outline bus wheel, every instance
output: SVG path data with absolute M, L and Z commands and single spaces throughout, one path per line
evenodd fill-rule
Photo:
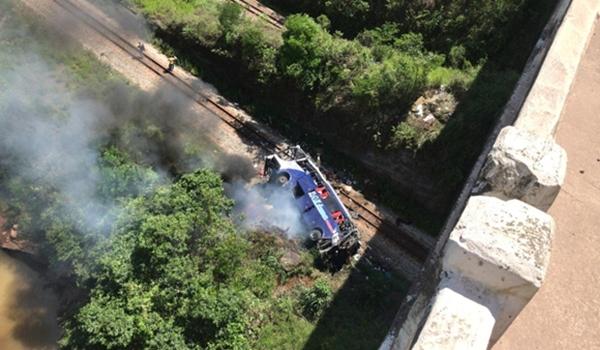
M 314 229 L 310 231 L 309 236 L 311 240 L 316 242 L 317 241 L 320 239 L 321 239 L 322 234 L 320 230 L 316 229 Z
M 289 180 L 289 175 L 286 173 L 282 173 L 284 174 L 279 174 L 276 179 L 276 183 L 281 186 L 284 186 Z

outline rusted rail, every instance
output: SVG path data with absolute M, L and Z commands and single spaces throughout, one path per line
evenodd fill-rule
M 284 26 L 284 21 L 283 17 L 274 15 L 274 14 L 266 12 L 264 9 L 248 0 L 230 0 L 235 3 L 236 3 L 242 7 L 247 11 L 260 18 L 262 18 L 271 25 L 278 29 L 282 29 Z

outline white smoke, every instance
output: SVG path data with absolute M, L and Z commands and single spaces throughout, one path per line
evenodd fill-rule
M 151 40 L 152 32 L 143 16 L 131 10 L 134 7 L 125 0 L 91 0 L 90 2 L 100 9 L 109 17 L 118 24 L 120 32 L 126 34 L 126 36 L 136 36 L 140 39 L 146 41 Z
M 236 181 L 230 184 L 226 184 L 226 191 L 230 197 L 234 199 L 236 204 L 234 209 L 237 214 L 241 216 L 239 223 L 245 230 L 265 230 L 269 231 L 275 229 L 284 233 L 289 238 L 305 238 L 307 230 L 302 220 L 301 213 L 296 206 L 294 197 L 290 190 L 271 184 L 263 184 L 253 185 L 240 181 Z
M 157 126 L 164 135 L 158 143 L 141 132 L 128 135 L 127 144 L 121 145 L 137 154 L 145 162 L 151 164 L 159 174 L 168 174 L 170 166 L 183 166 L 187 172 L 202 164 L 210 164 L 232 182 L 226 184 L 227 192 L 236 202 L 235 210 L 244 218 L 240 222 L 245 229 L 278 229 L 295 238 L 307 232 L 291 192 L 271 186 L 250 186 L 249 181 L 256 173 L 250 161 L 240 155 L 224 156 L 212 161 L 203 155 L 200 162 L 185 155 L 183 133 L 193 133 L 197 139 L 216 125 L 190 112 L 191 101 L 170 89 L 159 89 L 157 95 L 141 94 L 132 98 L 124 90 L 127 86 L 116 87 L 104 98 L 109 102 L 83 97 L 68 87 L 70 77 L 59 75 L 55 65 L 48 64 L 34 49 L 4 56 L 9 64 L 0 65 L 0 162 L 12 172 L 32 181 L 49 185 L 67 199 L 67 210 L 79 213 L 85 220 L 81 224 L 93 229 L 104 221 L 108 212 L 118 213 L 118 204 L 98 200 L 96 194 L 100 178 L 97 169 L 100 155 L 99 148 L 112 132 L 129 122 L 148 121 Z M 138 33 L 138 24 L 132 21 L 131 30 Z M 22 37 L 28 37 L 27 29 L 23 29 Z M 119 22 L 128 21 L 126 16 L 121 16 Z M 122 11 L 118 6 L 110 11 Z M 101 1 L 108 5 L 112 1 Z M 0 63 L 3 58 L 0 52 Z
M 10 156 L 10 163 L 6 165 L 10 170 L 35 183 L 38 182 L 50 185 L 66 197 L 68 205 L 72 211 L 86 210 L 86 225 L 95 225 L 99 220 L 98 215 L 111 209 L 110 205 L 94 200 L 99 178 L 97 171 L 98 157 L 97 141 L 103 134 L 100 121 L 109 117 L 109 111 L 100 103 L 73 95 L 65 90 L 65 84 L 57 81 L 54 71 L 37 55 L 29 53 L 15 58 L 19 65 L 0 69 L 1 82 L 0 99 L 0 147 L 3 154 Z

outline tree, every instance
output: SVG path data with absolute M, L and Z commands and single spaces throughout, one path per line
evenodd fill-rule
M 90 300 L 67 325 L 67 331 L 61 345 L 66 348 L 100 348 L 105 349 L 144 348 L 152 349 L 175 348 L 243 349 L 249 347 L 248 331 L 252 318 L 247 308 L 260 302 L 255 295 L 247 291 L 246 286 L 233 283 L 247 255 L 247 246 L 242 238 L 236 234 L 227 216 L 232 204 L 224 195 L 220 178 L 210 171 L 200 171 L 184 176 L 174 184 L 160 187 L 153 194 L 132 199 L 118 219 L 110 240 L 103 246 L 104 253 L 98 258 L 98 266 L 92 277 L 95 281 Z
M 277 63 L 279 70 L 283 75 L 291 78 L 298 82 L 300 88 L 306 91 L 313 91 L 323 79 L 324 60 L 325 58 L 322 49 L 331 39 L 330 35 L 323 30 L 316 22 L 306 15 L 291 15 L 286 21 L 286 30 L 283 34 L 283 39 L 284 43 L 278 52 Z

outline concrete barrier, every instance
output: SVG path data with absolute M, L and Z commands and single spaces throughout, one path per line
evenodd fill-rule
M 540 138 L 529 132 L 510 126 L 502 129 L 489 155 L 482 171 L 481 178 L 489 187 L 489 194 L 504 198 L 516 198 L 542 210 L 547 210 L 555 199 L 564 181 L 566 170 L 566 152 L 550 138 Z
M 485 349 L 495 342 L 538 290 L 544 279 L 549 260 L 554 227 L 552 218 L 544 212 L 552 203 L 564 180 L 567 159 L 564 150 L 554 142 L 553 137 L 580 60 L 584 53 L 600 10 L 600 0 L 578 0 L 572 1 L 560 1 L 532 54 L 509 102 L 494 128 L 463 189 L 443 229 L 439 240 L 429 258 L 421 278 L 411 289 L 380 349 Z M 474 188 L 478 188 L 478 195 L 473 195 Z

